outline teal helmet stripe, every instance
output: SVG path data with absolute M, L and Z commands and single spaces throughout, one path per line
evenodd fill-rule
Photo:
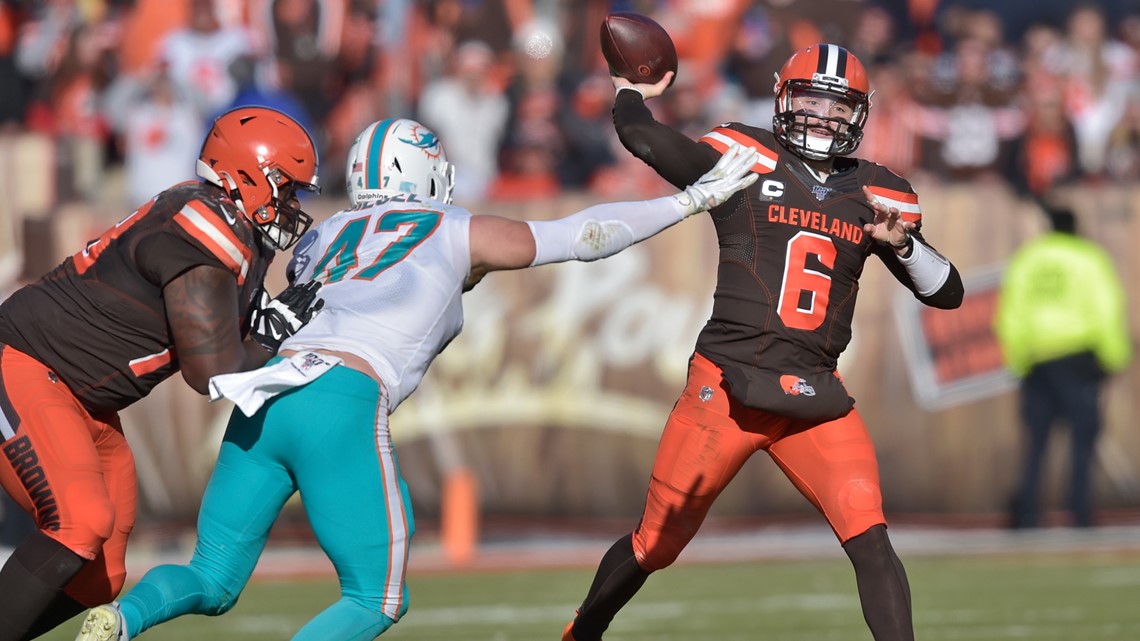
M 397 119 L 387 119 L 377 124 L 373 130 L 368 145 L 367 161 L 364 170 L 364 189 L 380 189 L 380 159 L 384 141 L 388 131 L 395 124 Z

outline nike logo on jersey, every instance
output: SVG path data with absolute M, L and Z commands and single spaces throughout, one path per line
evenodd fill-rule
M 227 223 L 231 226 L 235 225 L 237 221 L 235 215 L 231 213 L 227 207 L 223 206 L 220 208 Z

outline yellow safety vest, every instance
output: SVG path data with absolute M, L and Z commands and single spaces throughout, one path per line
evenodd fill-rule
M 1004 274 L 997 306 L 995 329 L 1008 368 L 1017 376 L 1025 376 L 1034 365 L 1084 351 L 1092 351 L 1106 372 L 1116 372 L 1127 366 L 1132 356 L 1124 292 L 1107 251 L 1089 240 L 1067 233 L 1050 232 L 1018 248 Z

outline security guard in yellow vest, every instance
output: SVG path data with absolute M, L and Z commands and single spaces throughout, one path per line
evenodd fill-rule
M 1026 431 L 1026 449 L 1020 486 L 1012 507 L 1012 528 L 1030 528 L 1040 526 L 1040 492 L 1043 462 L 1050 430 L 1057 418 L 1064 418 L 1071 429 L 1071 472 L 1068 501 L 1075 527 L 1092 526 L 1091 470 L 1097 436 L 1101 428 L 1100 393 L 1107 375 L 1125 369 L 1132 357 L 1124 291 L 1108 254 L 1102 247 L 1076 234 L 1076 219 L 1069 209 L 1047 208 L 1053 229 L 1017 249 L 1004 275 L 998 301 L 995 328 L 1008 368 L 1021 379 L 1020 415 Z

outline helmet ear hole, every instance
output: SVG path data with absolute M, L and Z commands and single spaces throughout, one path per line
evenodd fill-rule
M 238 170 L 238 174 L 244 184 L 250 186 L 256 186 L 257 182 L 244 170 Z

